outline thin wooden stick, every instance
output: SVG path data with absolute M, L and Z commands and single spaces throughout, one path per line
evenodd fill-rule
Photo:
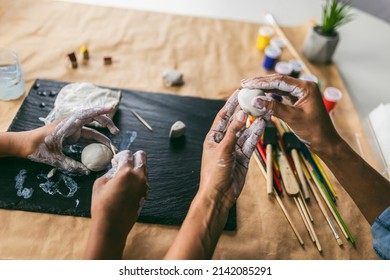
M 136 111 L 132 110 L 131 111 L 136 118 L 147 128 L 151 131 L 153 131 L 152 127 L 136 112 Z
M 300 190 L 299 194 L 301 197 L 302 199 L 303 197 L 303 205 L 304 205 L 306 210 L 311 222 L 313 222 L 314 221 L 310 211 L 303 195 L 301 191 Z
M 298 201 L 298 203 L 301 208 L 306 220 L 307 220 L 308 225 L 313 235 L 314 239 L 314 243 L 316 243 L 316 246 L 319 252 L 322 252 L 322 248 L 319 241 L 318 237 L 311 222 L 312 221 L 310 221 L 305 208 L 303 204 L 303 200 L 304 201 L 300 196 L 297 196 L 296 198 Z
M 298 240 L 302 247 L 303 245 L 304 247 L 304 243 L 302 238 L 301 237 L 294 224 L 285 207 L 277 192 L 273 189 L 273 192 L 276 199 L 281 209 L 292 229 Z M 259 156 L 256 152 L 255 155 L 255 159 L 261 171 L 265 178 L 267 178 L 267 175 L 265 170 L 263 166 L 260 161 Z
M 293 199 L 297 207 L 303 221 L 308 232 L 313 243 L 316 241 L 313 233 L 310 227 L 309 226 L 310 221 L 307 220 L 309 219 L 306 219 L 304 214 L 300 206 L 299 205 L 299 201 L 298 203 L 297 197 L 293 197 Z
M 277 201 L 285 216 L 294 232 L 294 233 L 296 236 L 301 245 L 304 246 L 304 243 L 295 226 L 292 221 L 292 220 L 287 211 L 282 201 L 276 191 L 274 189 L 274 194 Z

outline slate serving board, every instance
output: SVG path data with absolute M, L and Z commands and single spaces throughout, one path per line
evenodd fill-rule
M 225 101 L 178 96 L 169 94 L 153 93 L 121 89 L 122 93 L 122 98 L 119 109 L 113 120 L 122 132 L 117 136 L 110 135 L 106 129 L 98 129 L 103 133 L 107 135 L 120 150 L 128 148 L 134 151 L 142 149 L 148 154 L 149 190 L 147 199 L 138 222 L 172 225 L 180 225 L 184 219 L 192 200 L 196 193 L 199 186 L 199 176 L 203 141 L 218 111 L 224 106 Z M 66 215 L 90 217 L 90 210 L 92 187 L 94 180 L 107 171 L 95 172 L 88 176 L 72 175 L 67 175 L 57 172 L 53 178 L 49 179 L 45 177 L 52 167 L 18 158 L 0 158 L 0 208 Z M 11 125 L 8 131 L 21 131 L 34 129 L 44 124 L 37 118 L 46 116 L 53 108 L 56 95 L 67 83 L 49 80 L 37 80 L 34 84 Z M 175 141 L 170 141 L 169 136 L 170 127 L 176 120 L 181 120 L 188 125 L 185 137 Z M 232 207 L 224 230 L 236 230 L 236 208 Z M 74 145 L 66 149 L 66 153 L 76 159 L 80 159 L 82 145 Z M 152 133 L 138 121 L 130 111 L 132 109 L 139 113 L 153 128 Z

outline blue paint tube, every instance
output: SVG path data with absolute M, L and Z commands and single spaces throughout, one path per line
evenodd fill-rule
M 273 46 L 267 46 L 264 52 L 265 56 L 264 59 L 263 66 L 266 70 L 270 70 L 270 71 L 274 69 L 276 63 L 282 52 L 280 48 Z

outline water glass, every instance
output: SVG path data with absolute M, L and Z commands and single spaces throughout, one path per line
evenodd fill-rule
M 13 100 L 17 99 L 23 95 L 25 91 L 25 84 L 18 56 L 16 53 L 8 49 L 0 48 L 0 100 Z

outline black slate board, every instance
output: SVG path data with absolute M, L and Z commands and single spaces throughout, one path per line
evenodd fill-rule
M 138 222 L 173 225 L 180 225 L 184 219 L 193 198 L 199 186 L 199 177 L 203 142 L 216 114 L 226 101 L 212 100 L 190 97 L 185 97 L 168 94 L 153 93 L 121 89 L 123 94 L 119 109 L 114 118 L 115 123 L 122 132 L 117 136 L 111 136 L 106 129 L 99 130 L 110 137 L 115 145 L 121 150 L 126 149 L 131 135 L 138 134 L 129 147 L 134 151 L 142 149 L 148 154 L 149 184 L 148 197 L 139 218 Z M 65 178 L 68 183 L 74 181 L 77 185 L 77 189 L 73 189 L 74 195 L 66 185 L 61 172 L 57 172 L 51 180 L 42 177 L 50 171 L 52 167 L 18 158 L 0 158 L 0 204 L 1 208 L 66 215 L 90 217 L 90 210 L 92 186 L 95 179 L 101 176 L 105 171 L 87 176 L 72 175 Z M 37 80 L 29 93 L 11 125 L 8 131 L 21 131 L 33 129 L 44 125 L 37 117 L 44 117 L 53 109 L 56 93 L 68 83 L 48 80 Z M 188 125 L 186 136 L 178 141 L 171 142 L 168 135 L 171 126 L 176 120 L 181 120 Z M 224 230 L 236 230 L 236 208 L 232 207 Z M 154 128 L 152 133 L 138 121 L 131 113 L 131 109 L 136 111 Z M 77 160 L 83 147 L 79 145 L 74 145 L 66 152 Z M 25 180 L 16 184 L 15 179 L 21 170 L 25 170 Z M 23 199 L 23 189 L 28 190 L 33 189 L 32 197 Z M 45 184 L 45 191 L 41 184 Z M 44 107 L 40 106 L 43 101 Z M 56 186 L 52 185 L 57 182 Z

